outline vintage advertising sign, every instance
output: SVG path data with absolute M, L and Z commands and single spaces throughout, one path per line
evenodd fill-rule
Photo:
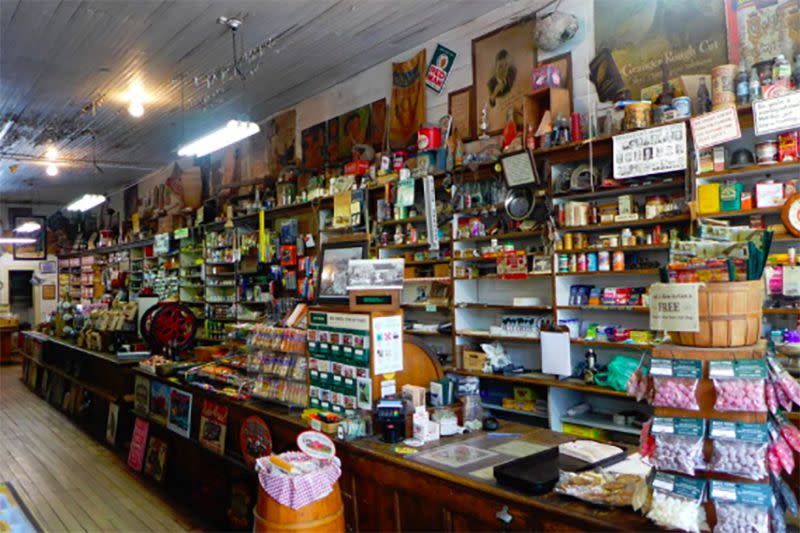
M 718 145 L 737 139 L 741 138 L 741 132 L 737 110 L 733 107 L 726 107 L 726 108 L 701 115 L 691 118 L 690 123 L 693 138 L 696 149 L 700 150 Z
M 615 179 L 622 179 L 681 170 L 686 169 L 686 126 L 684 122 L 617 135 L 613 137 L 613 171 Z
M 438 44 L 434 52 L 427 70 L 426 77 L 426 86 L 434 90 L 437 94 L 441 93 L 456 57 L 456 53 L 440 44 Z
M 690 332 L 699 332 L 699 306 L 698 299 L 699 283 L 680 283 L 674 284 L 656 283 L 650 286 L 650 329 L 655 330 Z

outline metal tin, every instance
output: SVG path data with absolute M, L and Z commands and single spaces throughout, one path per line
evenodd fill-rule
M 577 271 L 580 272 L 586 272 L 587 270 L 587 261 L 586 254 L 584 253 L 580 253 L 577 257 Z
M 577 272 L 577 256 L 574 254 L 570 256 L 569 263 L 569 272 Z
M 558 268 L 559 272 L 569 272 L 569 256 L 566 254 L 560 254 L 558 257 Z
M 778 151 L 777 142 L 774 140 L 766 140 L 756 144 L 756 157 L 759 165 L 769 165 L 777 162 Z
M 641 129 L 649 127 L 651 124 L 651 104 L 648 102 L 634 102 L 626 105 L 625 108 L 625 129 L 630 130 Z
M 658 105 L 653 107 L 652 111 L 653 113 L 653 124 L 660 124 L 666 121 L 666 113 L 670 107 L 666 105 Z
M 587 264 L 587 271 L 594 272 L 598 270 L 598 254 L 595 252 L 591 252 L 586 254 Z
M 680 96 L 682 97 L 677 97 L 672 100 L 672 105 L 676 111 L 678 118 L 684 118 L 692 116 L 692 105 L 691 98 L 687 96 Z
M 564 250 L 571 250 L 573 247 L 573 237 L 571 233 L 565 233 L 564 236 L 563 241 L 564 245 L 563 243 Z
M 435 124 L 426 123 L 421 125 L 418 131 L 418 150 L 422 151 L 427 150 L 431 150 L 440 148 L 442 144 L 441 129 Z
M 613 254 L 613 271 L 625 271 L 625 255 L 623 251 L 614 251 Z
M 610 252 L 606 251 L 599 251 L 598 254 L 598 271 L 611 271 L 610 264 Z
M 737 72 L 737 66 L 733 64 L 724 64 L 712 68 L 711 73 L 712 110 L 717 110 L 726 107 L 736 105 L 735 83 L 735 79 Z

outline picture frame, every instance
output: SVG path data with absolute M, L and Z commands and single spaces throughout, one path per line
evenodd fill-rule
M 568 90 L 569 98 L 569 102 L 574 102 L 573 97 L 572 61 L 571 52 L 567 52 L 543 60 L 537 64 L 537 67 L 552 66 L 558 67 L 559 70 L 560 80 L 559 88 L 563 88 Z
M 41 229 L 30 234 L 24 234 L 32 238 L 36 238 L 36 242 L 31 244 L 13 244 L 13 258 L 16 260 L 45 260 L 47 255 L 46 226 L 46 217 L 42 216 L 22 216 L 14 218 L 13 227 L 15 228 L 24 223 L 29 222 L 34 222 L 40 224 Z
M 317 271 L 317 303 L 324 304 L 345 304 L 349 302 L 347 287 L 348 263 L 350 259 L 368 259 L 368 240 L 352 240 L 323 244 L 320 251 L 319 267 Z
M 476 127 L 473 86 L 464 88 L 448 93 L 448 112 L 453 118 L 453 130 L 458 130 L 461 136 L 462 140 L 467 142 L 476 139 Z
M 42 299 L 46 301 L 51 301 L 56 299 L 56 284 L 44 284 L 41 289 Z
M 522 117 L 523 96 L 531 92 L 530 74 L 536 63 L 536 49 L 534 39 L 535 19 L 528 17 L 501 27 L 472 40 L 473 106 L 474 112 L 473 122 L 476 132 L 480 131 L 481 114 L 485 105 L 488 110 L 488 135 L 495 135 L 501 133 L 506 122 L 507 109 L 513 108 L 515 116 Z
M 320 171 L 324 169 L 325 164 L 327 135 L 326 122 L 321 122 L 306 129 L 301 132 L 301 139 L 303 168 L 313 171 Z
M 43 261 L 39 263 L 39 269 L 42 274 L 50 274 L 56 272 L 56 261 Z

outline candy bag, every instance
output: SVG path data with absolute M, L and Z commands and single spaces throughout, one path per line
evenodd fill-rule
M 653 381 L 654 395 L 652 405 L 659 407 L 669 407 L 690 410 L 699 410 L 696 393 L 699 381 L 702 377 L 702 362 L 700 361 L 653 358 L 651 362 L 650 373 Z
M 765 389 L 767 369 L 763 360 L 744 360 L 740 361 L 709 361 L 709 376 L 713 381 L 716 394 L 715 409 L 721 411 L 756 412 L 767 412 Z
M 653 421 L 651 431 L 655 440 L 655 449 L 651 459 L 653 466 L 660 470 L 668 470 L 693 475 L 697 466 L 703 466 L 703 444 L 705 429 L 705 421 L 701 419 L 675 418 L 669 418 L 655 417 Z
M 725 473 L 756 480 L 763 479 L 767 474 L 767 453 L 769 446 L 769 433 L 767 424 L 759 424 L 711 420 L 709 427 L 709 436 L 713 442 L 713 449 L 708 468 L 713 471 Z
M 713 533 L 737 533 L 741 532 L 764 533 L 770 533 L 770 512 L 773 504 L 772 489 L 769 485 L 741 484 L 716 480 L 711 480 L 709 487 L 709 497 L 714 502 L 717 520 Z
M 683 530 L 692 533 L 698 533 L 709 529 L 705 509 L 702 503 L 706 486 L 705 480 L 684 477 L 658 472 L 652 481 L 653 493 L 650 508 L 646 516 L 657 525 L 669 529 Z

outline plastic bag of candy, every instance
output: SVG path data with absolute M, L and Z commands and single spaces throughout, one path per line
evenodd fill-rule
M 767 412 L 765 386 L 767 375 L 767 368 L 762 360 L 745 360 L 741 361 L 709 361 L 709 376 L 713 382 L 716 394 L 715 409 L 719 411 L 758 412 Z
M 770 515 L 774 502 L 772 489 L 771 485 L 741 484 L 726 481 L 712 480 L 709 486 L 709 497 L 714 503 L 716 518 L 714 533 L 737 533 L 741 532 L 770 533 Z
M 705 430 L 705 421 L 701 419 L 675 418 L 669 418 L 655 417 L 651 427 L 651 431 L 655 440 L 655 449 L 650 460 L 653 466 L 660 470 L 666 470 L 683 473 L 689 475 L 694 475 L 696 467 L 703 467 L 703 446 Z
M 713 448 L 711 458 L 707 468 L 713 471 L 730 474 L 756 480 L 763 479 L 767 474 L 767 452 L 769 445 L 769 432 L 766 424 L 760 424 L 711 420 L 709 427 L 709 435 L 713 443 Z
M 651 360 L 650 372 L 654 391 L 652 405 L 659 407 L 667 407 L 691 410 L 699 410 L 697 399 L 697 388 L 702 375 L 702 362 L 698 361 L 655 358 Z
M 658 472 L 653 479 L 653 493 L 649 511 L 646 516 L 657 525 L 669 529 L 681 530 L 692 533 L 709 530 L 705 509 L 702 503 L 706 484 L 705 480 L 672 475 Z

